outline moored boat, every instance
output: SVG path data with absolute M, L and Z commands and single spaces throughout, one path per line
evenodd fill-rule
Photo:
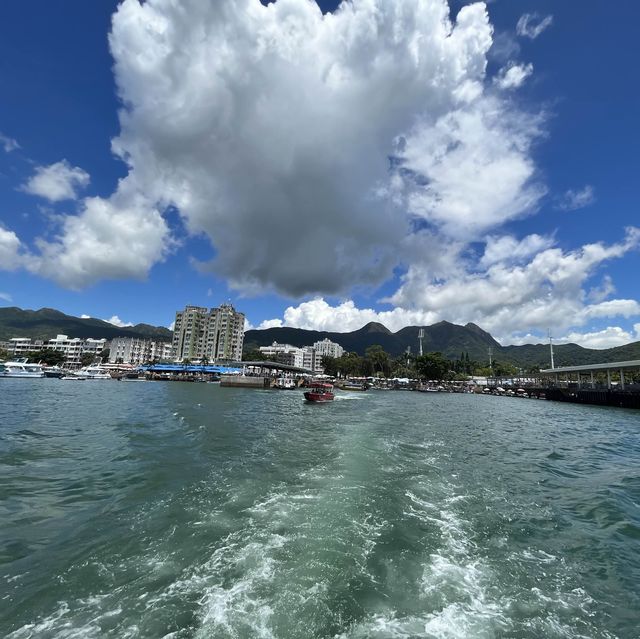
M 27 358 L 0 363 L 0 377 L 17 378 L 43 378 L 45 375 L 42 365 L 38 364 L 28 363 Z
M 50 378 L 56 378 L 61 379 L 67 372 L 66 370 L 58 366 L 46 366 L 44 370 L 45 377 Z
M 368 391 L 368 386 L 366 383 L 353 380 L 348 380 L 341 383 L 339 387 L 343 390 L 348 391 Z
M 66 381 L 83 381 L 89 378 L 85 375 L 81 374 L 78 372 L 68 372 L 68 373 L 61 377 L 60 379 Z
M 305 401 L 316 403 L 330 401 L 334 399 L 333 384 L 316 382 L 311 384 L 309 390 L 304 392 Z
M 111 374 L 99 365 L 91 365 L 80 369 L 79 373 L 87 379 L 95 380 L 102 379 L 112 379 Z
M 279 377 L 274 383 L 273 388 L 281 390 L 295 390 L 297 387 L 296 382 L 293 378 L 283 377 Z

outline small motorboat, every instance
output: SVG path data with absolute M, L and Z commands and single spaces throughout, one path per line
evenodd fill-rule
M 295 379 L 286 377 L 280 377 L 273 383 L 273 388 L 281 390 L 296 390 L 297 386 Z
M 316 382 L 311 384 L 309 390 L 304 392 L 305 401 L 316 403 L 330 401 L 334 400 L 333 384 Z
M 356 381 L 352 380 L 348 380 L 342 383 L 338 386 L 343 390 L 348 391 L 368 391 L 368 386 L 363 382 Z

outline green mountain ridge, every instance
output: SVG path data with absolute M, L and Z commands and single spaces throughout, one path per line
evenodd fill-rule
M 410 326 L 393 333 L 387 329 L 382 332 L 378 323 L 370 323 L 356 331 L 344 333 L 324 331 L 314 331 L 285 327 L 246 331 L 245 336 L 245 351 L 271 344 L 275 341 L 301 347 L 326 338 L 339 344 L 346 350 L 363 355 L 367 347 L 375 344 L 379 345 L 392 356 L 399 356 L 409 348 L 414 355 L 419 352 L 419 330 L 424 329 L 424 337 L 422 341 L 423 352 L 440 352 L 453 361 L 466 352 L 471 359 L 481 363 L 488 362 L 490 348 L 493 360 L 524 368 L 538 367 L 550 368 L 550 353 L 548 344 L 529 344 L 518 346 L 503 346 L 479 326 L 469 323 L 464 326 L 443 321 L 430 326 Z M 598 350 L 585 348 L 575 344 L 554 345 L 554 361 L 556 366 L 566 366 L 640 359 L 640 342 L 634 342 L 618 347 Z
M 67 315 L 55 309 L 47 308 L 36 310 L 24 310 L 17 307 L 1 307 L 0 312 L 0 340 L 6 340 L 16 337 L 24 337 L 47 340 L 54 338 L 59 334 L 64 334 L 74 338 L 101 338 L 112 339 L 116 337 L 134 337 L 170 341 L 173 333 L 167 328 L 141 324 L 125 327 L 118 327 L 103 320 L 92 318 L 83 318 Z

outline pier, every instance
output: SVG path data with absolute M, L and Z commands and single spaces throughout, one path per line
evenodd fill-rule
M 559 401 L 631 408 L 640 408 L 640 384 L 636 380 L 640 371 L 640 360 L 631 360 L 627 361 L 564 367 L 557 367 L 541 370 L 540 374 L 545 377 L 547 381 L 545 394 L 547 399 Z
M 244 361 L 242 362 L 237 362 L 238 372 L 234 374 L 225 374 L 221 375 L 220 383 L 222 387 L 251 388 L 273 388 L 276 378 L 283 376 L 298 380 L 304 375 L 311 376 L 313 372 L 309 369 L 294 366 L 272 361 Z

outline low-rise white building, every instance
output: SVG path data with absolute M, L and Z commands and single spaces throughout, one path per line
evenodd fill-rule
M 30 338 L 12 338 L 4 343 L 4 347 L 12 357 L 19 357 L 24 355 L 29 352 L 41 350 L 44 346 L 44 340 L 33 340 Z
M 271 346 L 259 347 L 259 351 L 266 357 L 271 360 L 284 364 L 301 368 L 304 367 L 304 353 L 303 349 L 287 344 L 280 344 L 274 341 Z
M 108 346 L 108 341 L 104 338 L 98 339 L 88 338 L 84 339 L 78 338 L 71 338 L 66 335 L 59 334 L 54 338 L 45 343 L 44 348 L 55 350 L 61 352 L 65 355 L 65 366 L 75 368 L 80 366 L 82 355 L 89 353 L 97 357 Z
M 322 372 L 315 348 L 311 346 L 298 347 L 288 344 L 281 344 L 274 342 L 271 346 L 261 347 L 258 349 L 264 356 L 277 362 L 289 365 L 308 369 L 315 372 Z
M 82 354 L 89 353 L 97 357 L 108 345 L 107 339 L 77 338 L 70 338 L 66 335 L 59 334 L 55 338 L 48 340 L 33 340 L 30 338 L 12 338 L 4 343 L 7 351 L 11 357 L 17 357 L 24 356 L 28 353 L 47 349 L 59 351 L 63 353 L 65 357 L 65 366 L 71 368 L 80 367 Z
M 140 338 L 121 337 L 111 340 L 109 360 L 110 363 L 121 363 L 138 365 L 155 361 L 166 361 L 172 359 L 172 348 L 171 343 Z

